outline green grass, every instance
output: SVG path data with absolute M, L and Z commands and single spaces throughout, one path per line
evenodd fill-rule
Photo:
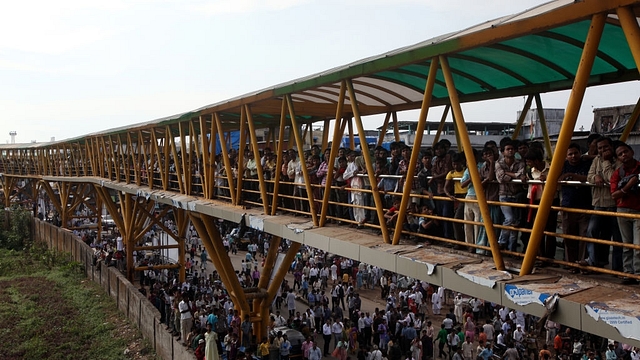
M 30 253 L 11 251 L 0 249 L 0 325 L 0 340 L 0 359 L 130 359 L 129 355 L 124 355 L 124 351 L 131 342 L 142 342 L 139 332 L 118 311 L 114 300 L 104 293 L 102 289 L 84 276 L 81 265 L 62 261 L 63 257 L 55 254 L 48 254 L 43 259 L 42 250 Z M 140 352 L 151 352 L 149 345 L 145 344 Z

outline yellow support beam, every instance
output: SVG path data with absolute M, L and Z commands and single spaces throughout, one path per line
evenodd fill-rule
M 339 146 L 338 144 L 343 135 L 344 127 L 341 125 L 347 121 L 342 119 L 346 90 L 346 86 L 344 82 L 341 82 L 339 96 L 336 111 L 336 123 L 334 126 L 334 131 L 330 153 L 328 161 L 328 165 L 327 176 L 323 194 L 320 221 L 319 226 L 323 227 L 326 223 L 326 218 L 328 213 L 330 196 L 333 190 L 331 186 L 333 182 L 333 175 L 335 168 L 335 159 L 338 153 Z
M 252 150 L 254 154 L 254 158 L 256 162 L 257 167 L 256 167 L 258 176 L 260 193 L 263 206 L 264 214 L 270 214 L 269 203 L 267 193 L 267 185 L 264 178 L 264 173 L 262 168 L 260 155 L 259 148 L 257 140 L 256 131 L 252 114 L 249 105 L 245 105 L 245 111 L 251 139 Z
M 249 305 L 247 301 L 243 290 L 237 277 L 230 259 L 224 248 L 220 234 L 216 224 L 215 218 L 202 214 L 201 218 L 205 226 L 211 242 L 215 251 L 212 253 L 219 258 L 220 264 L 216 267 L 219 273 L 223 272 L 227 273 L 229 280 L 227 287 L 234 291 L 238 300 L 238 304 L 234 303 L 234 306 L 242 311 L 242 312 L 249 313 Z
M 382 146 L 384 139 L 386 135 L 388 126 L 391 116 L 391 112 L 387 112 L 382 126 L 382 130 L 380 131 L 378 139 L 377 146 Z
M 437 130 L 434 139 L 432 146 L 433 148 L 439 142 L 441 134 L 444 128 L 445 122 L 449 112 L 451 105 L 447 104 L 449 105 L 446 105 L 444 110 Z
M 230 195 L 232 204 L 237 204 L 238 202 L 236 196 L 235 185 L 233 181 L 232 169 L 225 139 L 221 121 L 219 117 L 218 113 L 214 113 L 214 119 L 218 132 L 218 136 L 220 137 L 220 141 L 222 153 L 222 157 L 224 164 L 228 185 Z M 212 141 L 215 142 L 215 140 Z
M 305 182 L 305 188 L 307 193 L 307 197 L 309 202 L 309 207 L 313 223 L 316 226 L 318 226 L 318 222 L 317 211 L 313 208 L 315 208 L 313 193 L 309 176 L 309 172 L 305 163 L 303 147 L 293 105 L 293 102 L 290 95 L 286 95 L 287 103 L 291 120 L 292 127 L 293 129 L 298 151 L 298 155 Z M 293 186 L 299 186 L 298 184 Z
M 616 11 L 630 50 L 631 52 L 637 67 L 640 68 L 640 27 L 638 24 L 636 16 L 630 7 L 619 7 Z M 637 121 L 637 120 L 640 115 L 640 97 L 629 120 L 619 140 L 626 142 Z
M 380 229 L 382 233 L 382 237 L 385 243 L 390 243 L 389 232 L 388 228 L 383 224 L 384 220 L 384 209 L 383 202 L 377 187 L 377 183 L 369 149 L 366 138 L 366 134 L 362 122 L 354 89 L 351 80 L 345 80 L 353 114 L 360 138 L 362 154 L 364 158 L 367 170 L 367 175 L 369 179 L 377 215 L 381 223 Z
M 232 268 L 230 272 L 224 270 L 219 257 L 213 244 L 213 241 L 205 225 L 204 224 L 206 220 L 202 218 L 201 214 L 193 212 L 189 212 L 190 219 L 196 230 L 211 260 L 228 292 L 234 305 L 239 305 L 238 295 L 231 283 L 229 276 L 231 275 L 235 278 L 235 272 Z
M 392 112 L 393 123 L 394 137 L 396 142 L 400 141 L 399 128 L 397 114 L 397 112 L 393 111 L 395 112 Z
M 419 160 L 419 156 L 423 135 L 426 125 L 426 120 L 431 103 L 438 67 L 438 58 L 433 58 L 430 65 L 429 72 L 426 82 L 420 113 L 418 119 L 418 123 L 409 165 L 405 177 L 404 188 L 399 190 L 403 193 L 401 200 L 401 204 L 396 219 L 396 224 L 392 242 L 393 245 L 397 245 L 399 242 L 407 212 L 407 208 L 411 199 L 411 193 L 413 181 L 419 181 L 414 179 L 416 166 Z M 381 220 L 381 226 L 386 227 L 382 222 Z M 378 218 L 382 220 L 383 216 Z
M 512 135 L 512 140 L 514 140 L 518 137 L 522 127 L 525 119 L 530 109 L 534 95 L 529 95 L 526 101 L 522 111 L 516 125 L 516 127 L 513 134 Z
M 640 99 L 639 97 L 638 101 L 635 106 L 631 116 L 628 121 L 622 134 L 619 139 L 621 141 L 626 142 L 636 123 L 638 118 L 640 115 Z
M 267 291 L 267 295 L 266 299 L 263 299 L 263 304 L 271 304 L 273 301 L 287 273 L 290 266 L 293 262 L 297 253 L 301 246 L 301 243 L 296 242 L 292 242 L 286 254 L 284 259 L 281 264 L 280 268 L 277 269 L 272 281 L 269 285 Z
M 273 197 L 271 209 L 271 214 L 272 216 L 276 215 L 279 200 L 278 199 L 280 183 L 280 180 L 282 172 L 282 163 L 283 153 L 285 148 L 284 141 L 284 131 L 287 124 L 286 117 L 287 108 L 286 104 L 287 102 L 286 98 L 283 98 L 282 101 L 280 122 L 277 146 L 276 155 L 276 164 L 274 184 L 273 193 Z M 289 143 L 291 143 L 291 139 L 289 139 Z
M 244 155 L 246 144 L 246 110 L 243 106 L 241 109 L 240 124 L 240 136 L 238 150 L 237 170 L 236 197 L 236 205 L 241 205 L 243 200 L 242 192 L 243 190 L 244 164 Z
M 498 242 L 493 226 L 482 183 L 476 164 L 477 159 L 473 159 L 473 150 L 469 136 L 465 124 L 463 115 L 450 66 L 446 57 L 440 56 L 441 65 L 453 111 L 453 118 L 457 125 L 458 129 L 465 129 L 460 134 L 460 139 L 467 160 L 471 159 L 474 161 L 468 161 L 468 169 L 476 193 L 476 197 L 486 230 L 496 269 L 501 271 L 505 269 L 504 263 L 499 249 Z
M 541 127 L 542 132 L 545 144 L 545 149 L 547 153 L 547 157 L 551 158 L 552 151 L 546 120 L 542 103 L 540 96 L 540 94 L 536 94 L 535 97 L 536 105 Z
M 323 127 L 322 138 L 321 152 L 324 153 L 328 146 L 328 138 L 330 126 L 330 119 L 325 119 Z
M 564 118 L 547 178 L 533 226 L 529 242 L 521 268 L 520 275 L 529 275 L 533 269 L 538 251 L 557 187 L 557 180 L 561 174 L 567 150 L 571 140 L 581 105 L 601 38 L 607 15 L 603 13 L 593 16 L 587 36 L 568 103 L 566 109 Z

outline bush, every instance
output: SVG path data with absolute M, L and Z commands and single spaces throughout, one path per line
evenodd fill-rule
M 0 247 L 15 250 L 22 250 L 28 248 L 32 245 L 32 217 L 30 212 L 20 207 L 16 206 L 8 210 L 2 209 L 0 211 Z

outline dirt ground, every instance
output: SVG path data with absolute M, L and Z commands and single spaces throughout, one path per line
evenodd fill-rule
M 97 332 L 109 331 L 116 344 L 126 344 L 126 348 L 120 346 L 118 358 L 129 359 L 157 359 L 149 345 L 145 343 L 135 327 L 127 322 L 126 318 L 118 312 L 116 306 L 112 303 L 102 326 L 95 326 L 86 317 L 95 317 L 82 306 L 73 306 L 62 286 L 56 282 L 40 276 L 25 276 L 21 277 L 0 279 L 0 339 L 0 359 L 13 360 L 38 357 L 48 359 L 113 358 L 113 353 L 109 354 L 104 350 L 96 347 Z M 106 297 L 86 279 L 79 283 L 81 290 L 91 290 L 94 298 Z

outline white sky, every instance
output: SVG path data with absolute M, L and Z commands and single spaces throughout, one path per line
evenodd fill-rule
M 60 140 L 121 126 L 143 122 L 183 112 L 421 41 L 498 17 L 522 11 L 545 1 L 539 0 L 226 0 L 195 1 L 113 0 L 108 1 L 74 0 L 43 1 L 23 0 L 3 3 L 0 22 L 0 143 L 9 142 L 9 131 L 18 131 L 17 142 Z M 589 129 L 593 117 L 592 108 L 636 103 L 640 88 L 637 82 L 588 89 L 577 125 Z M 466 121 L 514 121 L 524 102 L 522 98 L 463 105 Z M 568 92 L 541 95 L 544 107 L 565 108 Z M 416 120 L 417 111 L 399 113 L 399 120 Z M 381 126 L 382 117 L 365 121 L 365 128 Z M 429 120 L 440 120 L 441 107 L 429 112 Z

